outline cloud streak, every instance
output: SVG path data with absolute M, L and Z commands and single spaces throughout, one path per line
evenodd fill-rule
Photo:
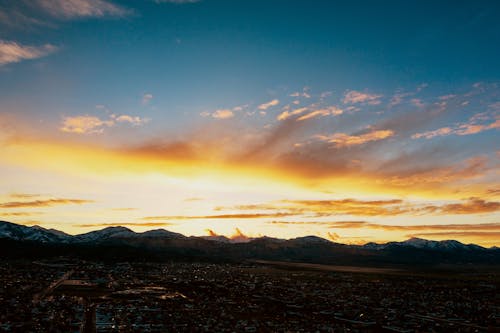
M 61 125 L 60 130 L 63 132 L 79 134 L 84 134 L 103 133 L 105 127 L 111 127 L 114 125 L 114 121 L 110 120 L 103 120 L 95 116 L 83 115 L 85 116 L 64 117 Z
M 150 93 L 144 93 L 142 97 L 142 101 L 141 101 L 143 105 L 148 105 L 153 98 L 153 95 Z
M 60 205 L 68 205 L 72 204 L 77 205 L 91 203 L 95 202 L 91 200 L 77 199 L 56 198 L 54 199 L 37 200 L 29 201 L 16 201 L 6 202 L 0 203 L 0 208 L 21 208 L 44 207 L 50 207 Z
M 278 105 L 280 101 L 278 99 L 274 99 L 266 103 L 264 103 L 258 106 L 258 109 L 264 111 L 274 106 Z
M 234 114 L 232 110 L 226 109 L 220 109 L 215 111 L 211 114 L 213 118 L 220 119 L 228 119 L 234 117 Z
M 89 18 L 95 17 L 98 18 L 109 16 L 121 17 L 130 14 L 130 10 L 106 0 L 36 0 L 36 4 L 47 13 L 54 17 L 62 19 Z
M 390 130 L 374 130 L 363 134 L 355 135 L 350 135 L 343 133 L 337 133 L 330 135 L 316 135 L 313 137 L 323 142 L 333 143 L 336 147 L 340 148 L 353 146 L 360 145 L 370 142 L 382 140 L 386 139 L 394 135 L 394 131 Z
M 40 46 L 30 46 L 24 45 L 11 41 L 0 40 L 0 66 L 6 65 L 12 63 L 16 63 L 20 62 L 24 60 L 28 60 L 40 58 L 47 56 L 57 51 L 58 49 L 57 47 L 51 44 L 47 44 Z
M 261 211 L 276 211 L 276 214 L 285 214 L 306 217 L 323 217 L 339 215 L 362 216 L 369 216 L 430 215 L 463 215 L 492 213 L 500 211 L 500 202 L 492 201 L 488 201 L 478 198 L 470 198 L 457 203 L 453 203 L 441 205 L 431 204 L 421 204 L 407 202 L 400 199 L 382 200 L 362 200 L 347 198 L 349 199 L 329 200 L 282 200 L 274 203 L 251 205 L 242 205 L 231 207 L 218 207 L 217 210 L 231 209 Z M 357 226 L 365 223 L 361 221 L 356 221 Z M 267 213 L 268 217 L 272 217 L 273 213 Z
M 274 218 L 285 217 L 290 216 L 295 214 L 291 213 L 272 213 L 268 214 L 264 213 L 252 213 L 248 214 L 242 213 L 235 214 L 231 214 L 209 215 L 203 215 L 189 216 L 185 215 L 169 216 L 171 215 L 163 216 L 148 216 L 143 218 L 143 220 L 186 220 L 209 219 L 253 219 Z
M 181 4 L 196 3 L 202 1 L 200 0 L 154 0 L 154 2 L 158 4 L 163 3 Z
M 137 116 L 125 115 L 119 115 L 111 114 L 108 119 L 102 119 L 96 116 L 87 115 L 79 116 L 71 116 L 63 117 L 60 128 L 60 131 L 68 133 L 81 134 L 99 134 L 104 132 L 105 128 L 113 127 L 117 124 L 122 123 L 126 123 L 135 126 L 140 126 L 148 123 L 150 119 Z
M 351 104 L 366 103 L 372 105 L 377 105 L 381 103 L 381 99 L 382 95 L 374 94 L 363 92 L 352 90 L 345 93 L 343 101 L 344 104 Z
M 111 223 L 101 223 L 83 224 L 79 224 L 73 225 L 74 227 L 85 228 L 106 227 L 128 226 L 141 227 L 151 227 L 166 226 L 170 226 L 175 225 L 175 224 L 163 222 L 115 222 Z
M 430 139 L 435 137 L 453 135 L 457 135 L 462 136 L 476 134 L 489 130 L 496 129 L 500 129 L 500 118 L 488 124 L 477 124 L 473 122 L 465 123 L 459 125 L 455 127 L 443 127 L 435 130 L 418 133 L 412 135 L 412 139 L 419 139 L 421 138 Z
M 301 121 L 305 120 L 319 117 L 323 117 L 331 115 L 334 116 L 341 115 L 344 111 L 335 106 L 331 106 L 331 107 L 314 110 L 308 113 L 297 118 L 297 121 Z

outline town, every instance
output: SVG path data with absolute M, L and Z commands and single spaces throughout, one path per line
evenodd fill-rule
M 20 261 L 5 262 L 0 268 L 0 331 L 5 332 L 252 332 L 498 332 L 500 325 L 499 276 L 494 274 L 457 275 L 451 276 L 408 274 L 363 273 L 301 269 L 295 266 L 287 268 L 253 263 L 234 264 L 224 263 L 103 263 L 78 261 L 61 258 L 36 262 Z

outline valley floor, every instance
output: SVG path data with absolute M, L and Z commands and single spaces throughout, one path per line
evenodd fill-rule
M 207 332 L 450 332 L 498 332 L 500 328 L 500 282 L 496 273 L 458 274 L 443 276 L 407 273 L 390 274 L 384 271 L 342 271 L 295 265 L 288 267 L 269 263 L 225 264 L 195 263 L 119 263 L 109 264 L 58 259 L 35 262 L 12 261 L 3 263 L 0 269 L 0 331 L 5 332 Z

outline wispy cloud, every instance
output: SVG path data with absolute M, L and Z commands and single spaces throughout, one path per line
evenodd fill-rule
M 143 218 L 143 220 L 184 220 L 207 219 L 251 219 L 274 218 L 285 217 L 290 216 L 295 214 L 291 213 L 268 213 L 270 214 L 262 213 L 238 213 L 236 214 L 230 214 L 208 215 L 199 215 L 193 216 L 183 215 L 169 216 L 171 215 L 163 216 L 148 216 Z
M 352 90 L 345 93 L 343 101 L 344 104 L 349 104 L 366 103 L 372 105 L 377 105 L 381 103 L 381 99 L 382 95 L 374 94 L 363 92 Z
M 220 109 L 215 111 L 210 115 L 214 118 L 219 119 L 228 119 L 234 117 L 234 114 L 232 110 L 228 109 Z
M 309 110 L 309 108 L 305 107 L 301 108 L 299 108 L 292 111 L 286 110 L 278 115 L 277 118 L 277 120 L 283 121 L 293 116 L 296 116 L 301 114 Z
M 0 5 L 0 25 L 3 25 L 9 28 L 33 30 L 37 28 L 44 27 L 50 27 L 54 29 L 55 25 L 51 23 L 38 18 L 33 17 L 23 12 L 22 5 L 22 1 L 13 1 L 4 6 Z
M 84 224 L 80 224 L 72 225 L 75 227 L 84 228 L 105 227 L 127 226 L 148 227 L 166 226 L 170 226 L 175 225 L 175 224 L 163 222 L 114 222 L 112 223 L 100 223 Z
M 27 201 L 16 201 L 6 202 L 0 203 L 0 208 L 20 208 L 43 207 L 49 207 L 59 205 L 64 205 L 75 204 L 77 205 L 90 203 L 95 202 L 91 200 L 75 199 L 57 198 L 50 199 Z
M 336 241 L 340 240 L 341 238 L 337 233 L 329 232 L 328 231 L 327 235 L 330 240 L 335 242 Z
M 407 237 L 426 236 L 461 235 L 466 234 L 483 234 L 488 235 L 500 233 L 500 223 L 479 223 L 475 224 L 471 223 L 459 224 L 432 224 L 410 225 L 394 225 L 374 223 L 363 221 L 277 221 L 271 221 L 266 224 L 276 225 L 311 226 L 322 226 L 331 229 L 349 229 L 360 230 L 365 229 L 380 230 L 388 232 L 408 232 L 419 231 L 422 233 L 413 233 Z
M 468 180 L 480 179 L 484 177 L 495 169 L 494 164 L 489 157 L 481 155 L 441 165 L 433 160 L 442 156 L 443 151 L 434 149 L 423 149 L 411 152 L 411 154 L 403 153 L 393 158 L 387 160 L 378 166 L 378 170 L 374 170 L 374 176 L 378 178 L 379 183 L 400 187 L 423 186 L 430 185 L 435 189 L 441 184 L 451 184 Z
M 484 243 L 485 240 L 490 240 L 494 242 L 491 244 L 498 244 L 497 242 L 500 237 L 500 231 L 496 232 L 488 231 L 443 231 L 441 232 L 428 232 L 414 233 L 406 235 L 406 237 L 433 237 L 454 239 L 461 238 L 476 238 L 480 240 Z
M 291 97 L 300 97 L 307 98 L 307 99 L 311 98 L 311 96 L 308 91 L 309 91 L 309 88 L 307 87 L 303 87 L 305 88 L 301 91 L 303 92 L 294 92 L 289 95 Z
M 367 133 L 356 135 L 350 135 L 343 133 L 337 133 L 330 135 L 318 135 L 314 136 L 316 139 L 330 143 L 334 143 L 337 148 L 346 147 L 365 144 L 365 143 L 369 142 L 382 140 L 390 137 L 394 135 L 394 132 L 391 130 L 374 130 Z
M 96 116 L 85 115 L 81 116 L 65 117 L 63 118 L 60 130 L 63 132 L 79 134 L 88 134 L 103 133 L 105 128 L 114 126 L 119 123 L 127 123 L 134 126 L 140 126 L 150 121 L 150 118 L 142 118 L 138 116 L 120 115 L 111 114 L 108 119 L 102 119 Z
M 331 115 L 335 116 L 343 113 L 343 110 L 335 106 L 330 106 L 322 108 L 315 108 L 310 106 L 306 107 L 298 108 L 294 110 L 290 111 L 291 110 L 286 110 L 279 114 L 276 119 L 282 121 L 290 118 L 295 117 L 297 121 L 301 121 L 318 117 L 322 117 Z
M 64 117 L 60 130 L 64 132 L 82 134 L 102 133 L 105 127 L 110 127 L 114 125 L 114 120 L 103 120 L 95 116 L 83 115 L 85 116 Z
M 363 216 L 387 216 L 410 215 L 461 215 L 491 213 L 500 211 L 500 202 L 492 201 L 488 201 L 478 198 L 470 198 L 460 202 L 445 204 L 444 205 L 415 203 L 407 202 L 400 199 L 378 200 L 361 200 L 349 198 L 348 199 L 328 200 L 284 200 L 277 202 L 265 204 L 251 205 L 243 205 L 232 207 L 218 207 L 217 210 L 230 209 L 236 209 L 244 211 L 267 211 L 270 218 L 276 211 L 280 214 L 284 214 L 307 217 L 322 217 L 340 215 Z M 367 225 L 365 221 L 356 221 L 354 222 L 343 222 L 336 225 L 339 227 Z M 328 225 L 333 225 L 329 221 Z
M 184 199 L 185 202 L 203 201 L 205 199 L 198 197 L 192 197 Z
M 297 118 L 297 121 L 301 121 L 309 119 L 318 117 L 322 117 L 332 115 L 341 115 L 343 112 L 343 110 L 335 106 L 331 106 L 331 107 L 314 110 L 308 113 Z
M 478 198 L 470 198 L 466 201 L 461 203 L 447 204 L 437 208 L 440 213 L 445 214 L 469 214 L 488 213 L 493 212 L 500 211 L 500 202 L 492 201 L 486 201 L 482 199 Z
M 106 0 L 36 0 L 36 4 L 42 8 L 46 12 L 52 16 L 57 18 L 66 19 L 84 18 L 112 16 L 119 17 L 125 16 L 131 13 L 131 11 L 123 7 Z
M 42 213 L 38 212 L 2 212 L 1 215 L 7 217 L 12 217 L 29 216 L 38 215 Z
M 153 0 L 154 2 L 159 4 L 162 3 L 168 3 L 179 4 L 196 3 L 202 1 L 200 0 Z
M 212 112 L 210 111 L 206 111 L 199 113 L 203 117 L 211 117 L 217 119 L 229 119 L 235 117 L 236 114 L 245 110 L 248 106 L 248 104 L 243 104 L 245 105 L 238 105 L 231 108 L 224 108 L 218 109 Z M 252 115 L 255 113 L 251 112 L 253 113 L 247 113 L 247 115 Z
M 0 40 L 0 66 L 5 65 L 11 63 L 16 63 L 25 60 L 35 59 L 47 56 L 48 55 L 57 51 L 58 49 L 55 45 L 47 44 L 40 46 L 28 46 L 19 44 L 15 42 L 10 41 L 6 41 Z
M 121 123 L 128 123 L 132 125 L 137 126 L 142 125 L 150 121 L 149 118 L 142 118 L 138 116 L 122 115 L 111 115 L 111 118 L 115 120 L 116 122 Z
M 38 197 L 42 196 L 41 194 L 23 193 L 11 193 L 8 195 L 10 198 L 21 199 L 25 199 Z
M 258 109 L 263 111 L 269 109 L 271 107 L 278 105 L 280 101 L 278 99 L 274 99 L 270 101 L 262 104 L 258 106 Z
M 142 101 L 141 101 L 143 105 L 148 105 L 153 98 L 153 95 L 150 93 L 144 93 L 142 97 Z
M 303 108 L 299 108 L 292 111 L 286 110 L 278 115 L 277 118 L 277 120 L 283 121 L 293 116 L 296 116 L 301 114 L 309 110 L 309 108 L 307 107 L 301 107 Z
M 493 129 L 500 129 L 500 118 L 498 118 L 494 121 L 488 124 L 478 124 L 477 121 L 478 118 L 473 118 L 467 123 L 463 123 L 458 125 L 454 127 L 443 127 L 435 130 L 413 134 L 412 138 L 415 139 L 424 138 L 429 139 L 440 136 L 457 135 L 462 136 L 476 134 L 485 131 Z

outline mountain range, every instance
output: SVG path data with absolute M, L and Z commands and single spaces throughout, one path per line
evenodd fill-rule
M 139 233 L 122 226 L 110 227 L 78 235 L 70 235 L 58 230 L 35 226 L 31 227 L 0 221 L 0 245 L 2 249 L 0 255 L 13 257 L 48 255 L 72 254 L 82 257 L 90 257 L 106 259 L 135 259 L 139 258 L 151 260 L 181 259 L 200 260 L 226 260 L 237 261 L 249 259 L 278 260 L 333 264 L 365 265 L 418 264 L 424 265 L 449 263 L 456 264 L 472 264 L 476 263 L 500 265 L 500 248 L 487 248 L 474 244 L 464 244 L 455 240 L 434 241 L 417 238 L 413 238 L 400 242 L 390 242 L 382 244 L 370 243 L 363 245 L 349 245 L 337 243 L 315 236 L 309 236 L 287 239 L 265 237 L 242 239 L 232 239 L 218 235 L 199 237 L 190 237 L 163 229 L 158 229 Z

